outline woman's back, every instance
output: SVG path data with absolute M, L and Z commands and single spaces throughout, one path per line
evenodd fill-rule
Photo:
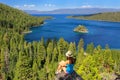
M 70 74 L 74 71 L 73 66 L 74 68 L 74 64 L 67 64 L 66 67 L 66 71 L 69 75 Z

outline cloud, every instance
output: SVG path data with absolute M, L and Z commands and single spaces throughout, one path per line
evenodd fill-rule
M 30 8 L 36 7 L 35 6 L 34 4 L 28 5 L 29 4 L 24 4 L 23 7 Z
M 36 5 L 32 4 L 26 4 L 22 5 L 14 5 L 15 8 L 22 9 L 32 9 L 36 7 Z
M 94 6 L 88 5 L 82 5 L 81 8 L 92 8 Z
M 20 6 L 18 5 L 14 5 L 15 8 L 20 8 Z
M 55 5 L 53 4 L 44 4 L 45 7 L 55 7 Z

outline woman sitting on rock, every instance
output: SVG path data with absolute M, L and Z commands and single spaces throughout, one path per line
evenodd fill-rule
M 82 76 L 80 76 L 75 72 L 73 68 L 74 66 L 75 60 L 73 56 L 71 51 L 68 51 L 66 54 L 66 56 L 67 60 L 65 61 L 61 61 L 58 66 L 56 73 L 55 80 L 84 80 L 80 77 Z
M 74 59 L 71 51 L 68 51 L 66 54 L 66 56 L 67 60 L 65 61 L 61 61 L 58 66 L 56 74 L 63 72 L 62 71 L 67 75 L 68 74 L 70 74 L 74 71 L 73 66 L 74 68 L 75 59 Z

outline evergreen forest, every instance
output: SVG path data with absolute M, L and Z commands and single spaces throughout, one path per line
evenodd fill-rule
M 4 4 L 0 3 L 0 79 L 3 80 L 54 80 L 55 74 L 58 64 L 61 60 L 66 60 L 65 55 L 65 53 L 69 50 L 70 50 L 75 54 L 73 54 L 76 59 L 76 61 L 74 69 L 84 80 L 102 80 L 104 79 L 109 80 L 114 78 L 114 73 L 116 73 L 120 74 L 120 51 L 118 50 L 111 50 L 107 44 L 104 50 L 99 44 L 96 48 L 94 45 L 95 44 L 91 42 L 91 43 L 87 45 L 86 49 L 84 49 L 84 40 L 82 39 L 81 38 L 77 46 L 75 42 L 70 42 L 70 43 L 61 38 L 58 40 L 52 39 L 54 40 L 48 40 L 45 42 L 44 38 L 40 38 L 40 41 L 38 41 L 28 42 L 24 40 L 24 36 L 23 32 L 29 31 L 30 27 L 31 27 L 43 24 L 46 17 L 34 17 L 22 11 L 8 6 Z
M 118 22 L 120 22 L 120 12 L 103 12 L 105 13 L 100 13 L 88 15 L 82 16 L 68 16 L 68 18 L 82 19 L 93 20 L 107 21 Z

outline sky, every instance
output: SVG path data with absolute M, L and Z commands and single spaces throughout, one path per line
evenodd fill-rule
M 23 10 L 32 10 L 47 11 L 57 9 L 72 8 L 120 8 L 120 0 L 0 0 L 0 3 L 3 3 L 13 7 L 16 8 Z

